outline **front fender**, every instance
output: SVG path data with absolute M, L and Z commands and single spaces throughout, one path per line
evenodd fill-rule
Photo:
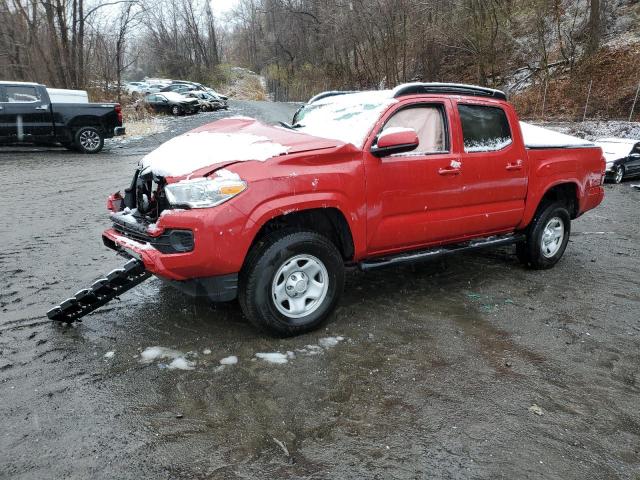
M 360 212 L 350 197 L 341 192 L 313 192 L 277 198 L 273 198 L 262 203 L 252 210 L 247 219 L 244 234 L 253 240 L 260 230 L 266 223 L 275 218 L 297 212 L 314 209 L 334 208 L 341 212 L 347 222 L 354 244 L 354 253 L 356 259 L 363 255 L 366 247 L 365 241 L 366 235 L 365 228 L 364 211 Z

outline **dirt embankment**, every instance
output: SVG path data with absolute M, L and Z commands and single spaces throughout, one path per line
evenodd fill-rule
M 542 80 L 524 91 L 513 94 L 511 100 L 521 115 L 526 117 L 541 118 L 543 114 L 546 119 L 582 120 L 587 104 L 586 119 L 598 118 L 628 120 L 640 82 L 640 42 L 627 45 L 613 45 L 605 46 L 596 53 L 577 64 L 570 72 L 566 69 L 559 69 L 550 78 L 547 85 Z M 640 103 L 634 109 L 633 121 L 640 121 Z

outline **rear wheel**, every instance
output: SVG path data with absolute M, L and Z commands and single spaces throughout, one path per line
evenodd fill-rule
M 560 259 L 564 253 L 569 240 L 570 232 L 570 216 L 565 204 L 558 202 L 543 205 L 539 210 L 527 230 L 527 237 L 525 242 L 517 244 L 517 255 L 521 262 L 533 269 L 547 269 L 553 267 Z
M 621 165 L 617 165 L 614 169 L 613 181 L 616 185 L 622 182 L 624 178 L 625 172 L 625 167 Z
M 291 336 L 315 329 L 328 317 L 336 306 L 344 286 L 344 265 L 341 255 L 333 243 L 323 236 L 315 232 L 288 229 L 274 232 L 252 249 L 248 256 L 240 276 L 239 302 L 244 313 L 252 324 L 275 335 L 282 336 Z
M 93 127 L 81 127 L 76 133 L 74 139 L 75 139 L 74 144 L 77 150 L 83 153 L 97 153 L 102 150 L 104 144 L 104 140 L 103 136 L 97 128 Z

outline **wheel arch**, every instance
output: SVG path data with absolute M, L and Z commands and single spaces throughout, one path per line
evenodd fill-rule
M 257 230 L 249 247 L 249 251 L 270 233 L 286 228 L 297 228 L 316 232 L 326 237 L 337 247 L 345 261 L 351 261 L 355 255 L 355 245 L 351 228 L 343 212 L 336 205 L 326 207 L 311 207 L 293 211 L 276 214 L 264 220 Z
M 580 197 L 582 190 L 577 182 L 569 180 L 559 181 L 548 186 L 548 188 L 536 198 L 528 198 L 528 205 L 519 228 L 523 229 L 529 226 L 538 211 L 545 205 L 550 202 L 557 201 L 561 201 L 565 203 L 569 212 L 571 220 L 577 218 L 580 214 Z
M 575 219 L 578 215 L 579 211 L 579 188 L 577 184 L 573 182 L 565 182 L 563 183 L 559 183 L 547 189 L 538 203 L 538 207 L 549 202 L 558 201 L 566 204 L 571 219 Z

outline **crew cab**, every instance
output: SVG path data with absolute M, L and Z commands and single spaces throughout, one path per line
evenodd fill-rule
M 103 149 L 104 139 L 126 134 L 122 119 L 121 105 L 111 103 L 52 103 L 45 85 L 34 83 L 0 81 L 0 144 L 61 144 L 70 150 L 75 150 L 85 153 L 96 153 Z
M 346 265 L 366 270 L 431 259 L 443 255 L 485 247 L 516 243 L 517 257 L 530 268 L 547 269 L 560 260 L 568 243 L 572 220 L 597 206 L 603 199 L 604 160 L 601 149 L 588 142 L 521 122 L 501 91 L 467 85 L 417 83 L 401 85 L 393 90 L 354 93 L 328 92 L 314 97 L 298 111 L 291 125 L 268 126 L 248 117 L 233 117 L 213 122 L 169 141 L 143 158 L 123 196 L 119 191 L 108 198 L 113 226 L 102 234 L 106 246 L 144 263 L 145 269 L 189 294 L 226 302 L 237 297 L 244 313 L 252 323 L 277 335 L 292 335 L 315 328 L 331 314 L 342 292 Z

